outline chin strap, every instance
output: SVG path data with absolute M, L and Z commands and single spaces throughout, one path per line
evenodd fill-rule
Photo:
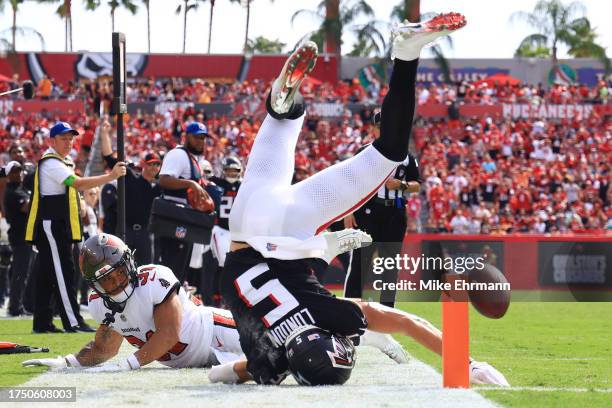
M 121 305 L 112 303 L 106 300 L 108 299 L 104 299 L 104 304 L 107 308 L 111 310 L 111 313 L 107 312 L 103 321 L 102 322 L 103 325 L 108 326 L 113 323 L 115 322 L 115 314 L 118 313 L 122 312 L 124 308 L 125 302 Z

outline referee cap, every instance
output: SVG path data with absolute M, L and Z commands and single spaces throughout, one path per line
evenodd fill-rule
M 203 124 L 199 122 L 193 122 L 187 126 L 186 131 L 187 134 L 202 135 L 200 134 L 208 135 L 208 131 L 206 125 Z
M 50 130 L 50 137 L 52 138 L 56 136 L 65 134 L 69 133 L 73 135 L 79 135 L 79 132 L 74 129 L 66 122 L 57 122 Z

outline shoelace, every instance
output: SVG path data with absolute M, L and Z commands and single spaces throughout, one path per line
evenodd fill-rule
M 357 248 L 360 243 L 356 238 L 350 237 L 352 238 L 346 238 L 340 241 L 339 246 L 340 250 L 343 252 Z

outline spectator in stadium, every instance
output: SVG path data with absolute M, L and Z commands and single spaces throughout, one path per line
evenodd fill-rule
M 161 160 L 158 154 L 151 152 L 145 155 L 140 163 L 141 171 L 137 172 L 133 167 L 128 166 L 125 180 L 126 186 L 126 244 L 135 250 L 135 258 L 138 265 L 146 265 L 153 262 L 153 242 L 152 237 L 148 230 L 149 219 L 154 198 L 161 196 L 161 188 L 157 178 L 161 165 Z M 110 138 L 111 124 L 105 119 L 100 125 L 100 139 L 101 153 L 105 162 L 110 169 L 119 161 L 113 156 L 112 143 Z M 109 187 L 106 194 L 114 194 Z M 108 211 L 113 211 L 109 207 Z
M 12 252 L 12 258 L 10 270 L 10 295 L 8 307 L 8 316 L 15 317 L 24 314 L 29 314 L 24 310 L 23 301 L 24 290 L 31 273 L 31 265 L 34 255 L 32 248 L 24 242 L 26 221 L 30 203 L 30 192 L 23 187 L 23 166 L 18 161 L 10 161 L 5 168 L 8 182 L 4 200 L 4 207 L 6 211 L 6 219 L 9 225 L 8 236 Z
M 53 84 L 46 74 L 43 74 L 43 76 L 41 80 L 40 80 L 38 84 L 37 91 L 38 95 L 44 100 L 49 100 L 51 97 L 53 90 Z
M 209 194 L 203 189 L 204 179 L 196 157 L 202 155 L 205 144 L 205 140 L 209 135 L 207 127 L 203 123 L 194 122 L 189 124 L 185 130 L 185 144 L 177 147 L 166 154 L 160 172 L 160 185 L 163 190 L 163 198 L 187 204 L 188 189 L 193 190 L 198 200 L 210 200 Z M 191 256 L 192 245 L 180 240 L 164 237 L 160 237 L 161 264 L 170 268 L 175 272 L 180 282 L 185 280 L 189 260 Z

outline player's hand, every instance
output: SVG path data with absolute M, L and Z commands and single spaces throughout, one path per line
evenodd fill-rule
M 473 384 L 486 384 L 503 386 L 508 387 L 510 385 L 504 376 L 496 369 L 487 363 L 485 362 L 478 362 L 473 359 L 470 363 L 470 382 Z
M 401 180 L 393 178 L 389 178 L 385 183 L 386 188 L 390 190 L 397 190 L 401 189 Z
M 112 175 L 113 180 L 123 176 L 125 176 L 127 170 L 125 162 L 121 162 L 121 161 L 116 163 L 111 172 L 111 177 Z
M 65 358 L 61 356 L 54 358 L 31 359 L 22 362 L 22 366 L 25 367 L 42 366 L 46 366 L 54 370 L 60 370 L 68 368 L 68 364 Z
M 358 226 L 354 214 L 350 214 L 343 219 L 344 227 L 348 229 L 349 228 L 357 228 Z

